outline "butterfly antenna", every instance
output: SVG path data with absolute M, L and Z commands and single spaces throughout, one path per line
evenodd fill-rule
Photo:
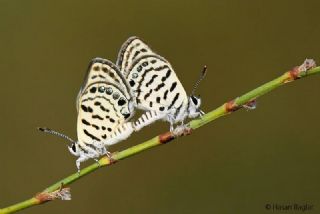
M 194 95 L 195 92 L 199 84 L 204 78 L 206 74 L 207 70 L 207 66 L 205 65 L 202 70 L 199 78 L 195 84 L 191 93 L 191 96 Z
M 40 127 L 38 127 L 38 131 L 39 130 L 46 133 L 52 134 L 65 139 L 71 142 L 71 143 L 75 143 L 75 141 L 69 137 L 63 134 L 58 132 L 45 127 L 44 128 Z

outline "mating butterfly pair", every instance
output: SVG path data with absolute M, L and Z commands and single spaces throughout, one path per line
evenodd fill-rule
M 193 95 L 198 84 L 203 78 L 205 73 L 205 69 L 195 86 L 190 96 L 188 96 L 170 64 L 167 60 L 153 52 L 150 47 L 137 37 L 130 37 L 123 45 L 119 53 L 116 65 L 108 60 L 100 58 L 96 58 L 91 61 L 83 84 L 79 92 L 77 99 L 77 109 L 78 113 L 77 126 L 78 142 L 64 135 L 47 128 L 40 128 L 42 131 L 60 136 L 72 142 L 68 148 L 73 155 L 78 156 L 76 163 L 79 172 L 80 169 L 80 163 L 91 158 L 97 160 L 98 157 L 105 154 L 110 155 L 106 148 L 127 138 L 135 131 L 137 131 L 157 120 L 162 119 L 170 123 L 170 130 L 173 131 L 173 125 L 178 122 L 182 123 L 187 117 L 192 118 L 197 117 L 203 113 L 200 109 L 201 99 Z M 135 109 L 140 109 L 146 111 L 136 122 L 130 122 L 130 118 L 134 115 Z

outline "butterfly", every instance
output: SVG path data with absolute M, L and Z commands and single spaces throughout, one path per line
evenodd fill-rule
M 170 131 L 173 131 L 174 127 L 173 125 L 179 122 L 183 123 L 186 118 L 194 118 L 202 115 L 205 113 L 200 110 L 201 102 L 200 97 L 195 96 L 194 93 L 198 85 L 205 75 L 206 71 L 206 66 L 204 69 L 199 79 L 194 87 L 190 96 L 189 97 L 169 62 L 164 58 L 152 51 L 150 47 L 140 39 L 137 37 L 130 37 L 122 46 L 119 52 L 117 61 L 116 63 L 129 84 L 135 100 L 136 108 L 146 111 L 135 123 L 135 130 L 139 130 L 143 127 L 148 125 L 157 120 L 162 119 L 170 123 Z
M 200 110 L 201 99 L 193 95 L 196 88 L 204 76 L 204 72 L 196 84 L 190 96 L 187 95 L 182 85 L 168 61 L 162 57 L 153 52 L 143 41 L 136 37 L 130 37 L 123 45 L 119 53 L 117 61 L 117 66 L 108 60 L 100 58 L 94 58 L 90 63 L 83 83 L 78 94 L 76 106 L 78 114 L 77 123 L 77 130 L 78 140 L 75 141 L 65 135 L 48 128 L 39 128 L 39 130 L 65 138 L 71 142 L 71 146 L 68 146 L 69 151 L 79 158 L 75 161 L 79 173 L 81 163 L 89 159 L 93 159 L 98 162 L 97 157 L 107 154 L 110 158 L 110 154 L 107 150 L 106 147 L 117 143 L 129 137 L 134 131 L 138 131 L 142 128 L 161 118 L 170 122 L 170 130 L 173 131 L 173 124 L 184 121 L 187 117 L 191 118 L 199 116 L 204 113 Z M 128 121 L 134 114 L 136 108 L 146 111 L 137 121 L 133 122 Z
M 78 140 L 76 141 L 62 134 L 47 128 L 42 128 L 39 130 L 49 133 L 57 135 L 71 141 L 71 146 L 68 146 L 69 151 L 74 155 L 78 157 L 76 161 L 76 165 L 79 173 L 80 167 L 80 163 L 91 158 L 97 160 L 98 157 L 105 154 L 110 155 L 104 146 L 109 146 L 119 142 L 129 137 L 134 130 L 132 123 L 127 121 L 134 115 L 134 101 L 132 98 L 131 90 L 124 77 L 116 65 L 105 59 L 99 58 L 95 58 L 90 62 L 88 70 L 81 88 L 78 94 L 76 106 L 78 114 L 77 123 L 77 132 Z

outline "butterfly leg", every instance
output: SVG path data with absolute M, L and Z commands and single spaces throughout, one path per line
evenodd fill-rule
M 98 159 L 96 158 L 94 158 L 94 159 L 98 165 L 100 168 L 101 166 L 101 165 Z
M 170 122 L 170 132 L 173 132 L 175 130 L 174 125 L 174 124 Z
M 144 127 L 149 125 L 158 120 L 162 119 L 167 115 L 164 113 L 160 113 L 156 111 L 149 111 L 145 113 L 135 122 L 134 123 L 134 129 L 135 131 L 139 131 Z
M 170 114 L 167 114 L 167 120 L 170 124 L 170 132 L 173 132 L 175 129 L 174 125 L 175 123 L 174 116 L 173 118 L 172 114 L 168 113 Z
M 85 161 L 89 159 L 94 159 L 99 165 L 100 167 L 100 163 L 99 163 L 97 158 L 105 153 L 106 153 L 106 149 L 104 145 L 100 142 L 96 141 L 94 141 L 92 145 L 95 147 L 93 148 L 86 145 L 82 145 L 82 149 L 78 151 L 80 152 L 78 154 L 79 158 L 76 161 L 76 165 L 78 170 L 78 174 L 80 174 L 80 164 Z
M 191 134 L 192 130 L 189 126 L 185 124 L 180 124 L 182 125 L 177 126 L 172 132 L 175 137 L 178 137 L 187 135 Z
M 76 161 L 77 171 L 80 176 L 80 166 L 81 162 L 83 162 L 89 159 L 90 157 L 84 153 L 82 152 L 81 152 L 78 159 Z
M 108 157 L 110 164 L 117 162 L 115 161 L 117 160 L 113 159 L 113 155 L 112 157 L 113 153 L 112 153 L 108 151 L 107 150 L 106 156 Z
M 91 153 L 96 154 L 96 156 L 100 156 L 106 154 L 108 152 L 103 142 L 98 141 L 94 141 L 93 144 L 95 148 L 95 150 L 93 149 L 92 148 Z

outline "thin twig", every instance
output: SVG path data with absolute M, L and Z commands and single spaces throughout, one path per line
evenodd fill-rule
M 19 211 L 23 209 L 57 199 L 70 200 L 69 189 L 62 187 L 72 183 L 78 180 L 82 177 L 93 172 L 102 166 L 107 166 L 151 148 L 167 143 L 179 136 L 176 135 L 170 132 L 166 132 L 145 142 L 113 154 L 111 158 L 103 157 L 99 160 L 99 164 L 95 163 L 81 170 L 80 174 L 75 173 L 61 180 L 50 186 L 40 193 L 33 197 L 27 200 L 5 208 L 0 209 L 0 214 L 11 213 Z M 259 97 L 269 92 L 274 89 L 287 83 L 307 76 L 320 73 L 320 67 L 314 67 L 314 60 L 307 60 L 300 66 L 296 67 L 277 78 L 235 99 L 225 103 L 219 107 L 203 116 L 202 118 L 193 120 L 189 123 L 190 131 L 194 130 L 220 117 L 231 113 L 243 107 L 248 108 L 254 108 L 255 100 Z M 182 135 L 191 133 L 185 132 Z

